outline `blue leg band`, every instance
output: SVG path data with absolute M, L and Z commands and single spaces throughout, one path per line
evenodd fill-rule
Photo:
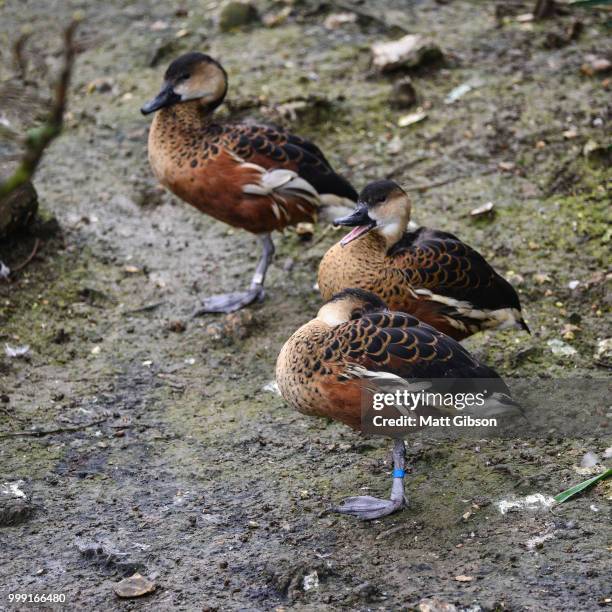
M 404 478 L 405 474 L 405 470 L 400 468 L 395 468 L 393 471 L 393 478 Z

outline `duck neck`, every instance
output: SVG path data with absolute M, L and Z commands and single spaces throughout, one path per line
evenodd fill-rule
M 332 325 L 322 319 L 317 317 L 308 322 L 305 326 L 308 330 L 310 337 L 319 336 L 325 334 L 332 329 Z
M 287 343 L 283 349 L 285 352 L 285 347 L 305 344 L 311 350 L 316 350 L 316 347 L 320 346 L 323 338 L 329 333 L 332 328 L 329 324 L 319 318 L 315 318 L 308 322 L 298 329 Z
M 161 109 L 156 113 L 154 122 L 159 125 L 170 126 L 179 131 L 185 131 L 190 132 L 206 126 L 212 122 L 213 111 L 206 107 L 202 106 L 198 100 L 192 100 Z
M 351 259 L 353 260 L 365 269 L 375 266 L 383 261 L 387 251 L 387 243 L 385 237 L 378 232 L 374 231 L 370 231 L 369 233 L 351 242 L 343 248 L 349 251 Z
M 371 233 L 377 233 L 384 241 L 386 246 L 385 251 L 387 251 L 401 239 L 405 232 L 409 221 L 409 216 L 398 218 L 395 222 L 387 224 Z

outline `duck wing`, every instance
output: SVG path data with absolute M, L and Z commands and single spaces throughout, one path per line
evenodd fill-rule
M 401 264 L 413 287 L 430 290 L 434 294 L 468 302 L 477 307 L 489 310 L 495 310 L 501 308 L 513 308 L 520 311 L 520 304 L 518 296 L 512 285 L 496 272 L 481 254 L 452 234 L 427 228 L 420 228 L 413 232 L 406 232 L 400 241 L 393 246 L 387 254 Z
M 328 383 L 334 395 L 340 398 L 358 388 L 361 393 L 388 393 L 400 388 L 413 391 L 426 390 L 436 393 L 462 393 L 483 391 L 483 384 L 474 383 L 474 379 L 486 379 L 487 399 L 477 413 L 484 415 L 519 413 L 521 408 L 514 401 L 506 384 L 493 369 L 479 362 L 458 342 L 432 327 L 407 314 L 383 312 L 369 314 L 360 319 L 342 324 L 333 330 L 333 336 L 326 347 L 324 366 L 331 369 L 336 378 Z
M 279 128 L 263 125 L 229 124 L 222 127 L 224 144 L 237 155 L 245 160 L 261 166 L 267 169 L 282 168 L 293 170 L 313 187 L 323 199 L 327 195 L 356 202 L 357 193 L 347 180 L 335 172 L 319 148 L 309 141 Z
M 389 250 L 388 255 L 403 272 L 415 291 L 422 299 L 438 303 L 440 314 L 448 316 L 454 326 L 474 332 L 487 327 L 507 327 L 517 324 L 529 333 L 529 329 L 523 318 L 519 298 L 513 286 L 494 270 L 482 255 L 450 233 L 424 228 L 411 232 L 406 232 L 400 241 Z

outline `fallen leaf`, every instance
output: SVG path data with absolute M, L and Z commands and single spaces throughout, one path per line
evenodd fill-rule
M 398 127 L 406 127 L 424 120 L 427 116 L 427 113 L 421 110 L 416 112 L 405 115 L 399 118 L 398 123 Z
M 494 211 L 494 206 L 493 202 L 488 202 L 475 208 L 470 211 L 470 216 L 475 217 L 479 217 L 492 214 Z
M 387 72 L 402 68 L 412 68 L 428 61 L 439 59 L 444 55 L 438 46 L 419 35 L 413 35 L 409 34 L 395 41 L 375 42 L 371 47 L 373 65 L 383 72 Z
M 533 21 L 534 17 L 533 13 L 524 13 L 516 16 L 516 21 L 520 23 L 528 23 Z
M 130 577 L 123 579 L 114 586 L 114 590 L 117 596 L 121 598 L 133 598 L 142 596 L 153 592 L 156 587 L 155 583 L 149 580 L 138 573 L 136 573 Z
M 150 25 L 150 30 L 153 31 L 159 31 L 164 30 L 168 28 L 168 24 L 163 21 L 159 20 Z
M 552 278 L 548 274 L 542 273 L 537 273 L 533 275 L 533 279 L 536 284 L 541 285 L 552 282 Z
M 332 30 L 337 29 L 342 26 L 346 24 L 355 23 L 357 20 L 357 16 L 355 13 L 347 12 L 341 13 L 336 13 L 328 15 L 324 21 L 324 28 Z
M 593 76 L 596 74 L 605 73 L 612 69 L 612 62 L 605 58 L 591 56 L 587 56 L 587 61 L 581 66 L 581 70 L 585 75 L 589 76 Z
M 474 577 L 472 576 L 462 575 L 458 575 L 454 577 L 455 581 L 462 582 L 470 582 L 474 580 Z
M 314 224 L 307 222 L 301 222 L 296 225 L 296 233 L 301 240 L 306 241 L 311 240 L 314 234 Z
M 463 83 L 456 87 L 451 90 L 445 99 L 445 104 L 449 105 L 455 102 L 481 84 L 481 82 L 473 80 Z

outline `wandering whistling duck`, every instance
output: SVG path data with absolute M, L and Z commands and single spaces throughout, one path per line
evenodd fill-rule
M 306 414 L 332 418 L 363 432 L 365 423 L 363 417 L 364 398 L 372 398 L 374 393 L 389 391 L 390 387 L 410 389 L 418 379 L 456 386 L 473 384 L 475 379 L 484 379 L 490 392 L 483 405 L 475 410 L 483 416 L 520 414 L 520 408 L 511 398 L 506 385 L 492 369 L 479 363 L 461 344 L 411 315 L 389 311 L 383 301 L 373 293 L 359 289 L 346 289 L 335 296 L 322 307 L 315 318 L 298 329 L 281 349 L 276 366 L 276 378 L 282 396 L 295 409 Z M 405 445 L 401 436 L 393 435 L 396 439 L 393 454 L 394 467 L 391 497 L 389 501 L 367 496 L 347 498 L 335 511 L 368 520 L 382 517 L 401 509 L 405 504 L 403 480 L 405 463 Z M 455 406 L 441 409 L 456 416 Z
M 354 226 L 353 230 L 327 251 L 320 264 L 317 282 L 324 300 L 345 288 L 357 287 L 369 290 L 380 296 L 392 309 L 410 313 L 456 339 L 461 340 L 479 331 L 487 329 L 517 327 L 529 330 L 522 316 L 518 295 L 512 286 L 492 268 L 480 254 L 452 234 L 423 227 L 413 231 L 407 231 L 411 210 L 411 202 L 405 191 L 396 182 L 385 180 L 371 183 L 361 193 L 354 213 L 335 221 L 335 225 Z
M 214 120 L 214 111 L 223 101 L 227 91 L 227 73 L 217 61 L 205 54 L 191 51 L 171 63 L 165 74 L 162 89 L 156 97 L 141 108 L 143 114 L 156 113 L 149 134 L 148 147 L 150 164 L 158 180 L 180 198 L 207 214 L 230 225 L 244 229 L 257 235 L 263 244 L 263 253 L 248 291 L 209 297 L 196 313 L 213 312 L 231 312 L 262 298 L 265 275 L 274 253 L 274 246 L 269 233 L 303 221 L 315 221 L 319 207 L 336 205 L 353 207 L 358 195 L 347 180 L 335 173 L 317 146 L 280 128 L 242 123 L 221 123 Z

